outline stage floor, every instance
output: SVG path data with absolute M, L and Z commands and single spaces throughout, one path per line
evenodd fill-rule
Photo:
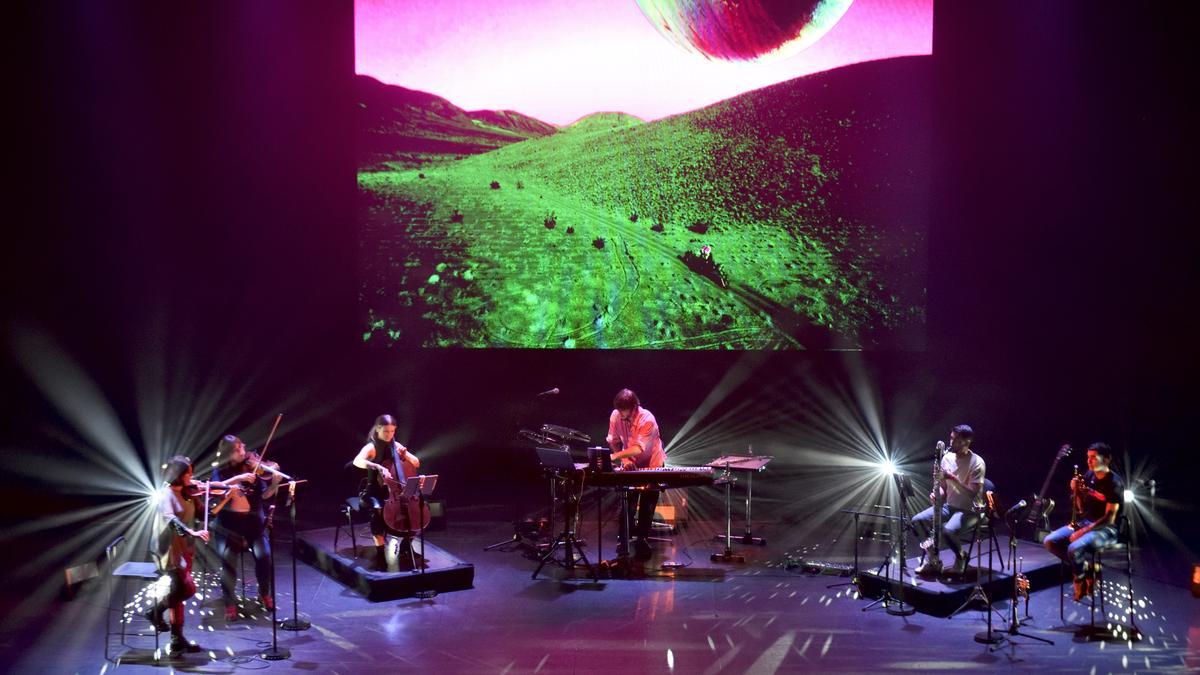
M 246 669 L 350 674 L 402 671 L 492 673 L 662 672 L 703 673 L 922 670 L 1007 670 L 1014 667 L 1080 672 L 1142 671 L 1183 672 L 1200 666 L 1200 603 L 1185 589 L 1135 577 L 1143 640 L 1139 642 L 1088 642 L 1076 627 L 1088 621 L 1087 606 L 1067 599 L 1066 623 L 1060 621 L 1058 586 L 1033 592 L 1024 631 L 1055 642 L 1048 646 L 1020 636 L 992 651 L 972 638 L 986 627 L 983 611 L 968 611 L 950 619 L 918 614 L 901 618 L 874 607 L 851 586 L 826 588 L 847 578 L 803 573 L 789 552 L 774 545 L 733 547 L 748 554 L 746 564 L 720 564 L 708 559 L 722 544 L 711 540 L 713 529 L 694 526 L 661 543 L 645 578 L 592 581 L 552 563 L 534 580 L 532 552 L 516 545 L 484 552 L 484 546 L 512 537 L 511 522 L 453 522 L 448 532 L 430 533 L 430 542 L 454 558 L 475 565 L 473 589 L 376 603 L 302 562 L 298 567 L 299 613 L 313 624 L 304 632 L 278 631 L 278 643 L 291 652 L 287 660 L 268 662 L 258 656 L 272 639 L 271 622 L 252 601 L 240 621 L 226 626 L 211 585 L 188 619 L 188 632 L 207 652 L 169 663 L 176 671 L 231 672 Z M 0 632 L 4 672 L 103 673 L 104 595 L 101 585 L 68 602 L 18 607 Z M 168 672 L 168 665 L 146 665 L 153 637 L 133 636 L 120 672 Z M 292 616 L 292 581 L 288 542 L 278 542 L 279 619 Z M 584 548 L 589 558 L 612 558 L 611 538 L 605 537 L 598 557 L 594 541 Z M 691 567 L 662 571 L 662 562 L 690 562 Z M 999 601 L 995 609 L 1007 616 L 1008 601 Z M 1124 576 L 1112 574 L 1109 583 L 1124 584 Z

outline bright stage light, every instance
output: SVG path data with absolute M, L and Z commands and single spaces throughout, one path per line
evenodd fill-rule
M 165 484 L 158 488 L 150 491 L 146 496 L 147 502 L 152 510 L 157 512 L 170 487 Z
M 880 467 L 880 471 L 886 475 L 893 475 L 897 472 L 897 468 L 894 462 L 889 458 L 882 461 L 879 466 Z
M 1133 503 L 1136 499 L 1135 492 L 1131 489 L 1124 489 L 1124 501 L 1127 503 Z

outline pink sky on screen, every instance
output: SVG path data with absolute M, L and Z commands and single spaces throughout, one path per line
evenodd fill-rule
M 841 21 L 817 44 L 789 58 L 763 63 L 717 63 L 683 50 L 660 35 L 631 0 L 355 0 L 355 71 L 390 83 L 439 95 L 465 109 L 509 109 L 561 126 L 593 112 L 620 111 L 650 120 L 692 110 L 756 88 L 848 64 L 900 56 L 932 53 L 932 0 L 856 0 Z

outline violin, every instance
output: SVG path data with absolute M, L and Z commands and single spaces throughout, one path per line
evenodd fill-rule
M 210 486 L 209 482 L 197 481 L 193 481 L 183 486 L 183 497 L 190 499 L 197 499 L 206 496 L 223 497 L 233 488 L 216 486 Z
M 278 476 L 284 480 L 292 480 L 291 477 L 279 470 L 279 464 L 273 461 L 264 461 L 258 452 L 253 450 L 246 452 L 245 466 L 255 473 L 267 472 Z

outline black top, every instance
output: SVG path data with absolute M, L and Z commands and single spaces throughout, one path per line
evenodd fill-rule
M 253 482 L 240 484 L 250 506 L 250 513 L 257 514 L 260 518 L 264 517 L 263 502 L 263 495 L 270 485 L 270 476 L 264 472 Z M 251 472 L 246 463 L 243 462 L 237 465 L 225 465 L 214 470 L 214 480 L 223 481 L 238 475 Z M 220 513 L 230 513 L 227 509 Z
M 1083 475 L 1084 485 L 1099 494 L 1085 493 L 1083 500 L 1081 518 L 1094 522 L 1103 518 L 1108 504 L 1115 503 L 1119 505 L 1123 503 L 1124 489 L 1124 482 L 1118 474 L 1110 470 L 1101 477 L 1097 477 L 1093 471 L 1089 471 Z
M 406 484 L 406 478 L 404 474 L 404 469 L 397 456 L 396 449 L 399 445 L 396 441 L 388 442 L 377 439 L 373 439 L 370 444 L 374 446 L 375 455 L 374 462 L 386 466 L 390 461 L 391 471 L 394 479 L 402 485 Z M 388 496 L 388 491 L 377 470 L 373 468 L 367 468 L 367 481 L 364 485 L 364 493 L 376 496 Z

